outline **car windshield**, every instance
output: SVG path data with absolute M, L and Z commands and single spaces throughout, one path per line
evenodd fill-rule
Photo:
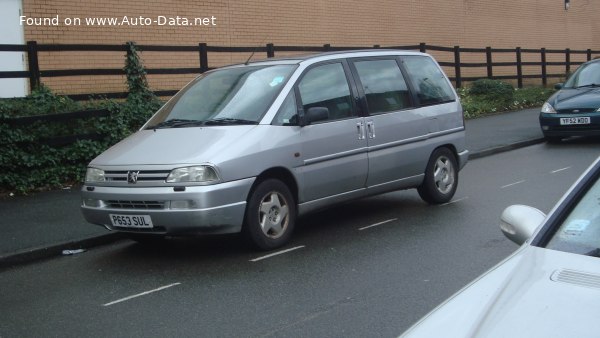
M 600 181 L 596 175 L 596 180 L 567 216 L 546 247 L 552 249 L 591 256 L 600 257 Z
M 257 124 L 281 90 L 296 67 L 294 64 L 293 65 L 243 66 L 216 70 L 203 74 L 183 89 L 160 110 L 147 124 L 147 129 L 172 128 L 234 124 Z
M 595 87 L 596 86 L 600 87 L 600 62 L 594 62 L 592 63 L 584 64 L 568 79 L 563 88 Z

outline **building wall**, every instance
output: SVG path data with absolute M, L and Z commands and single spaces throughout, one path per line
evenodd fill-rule
M 201 42 L 218 46 L 263 46 L 267 43 L 278 45 L 301 45 L 318 46 L 328 43 L 334 46 L 370 46 L 377 44 L 383 46 L 413 45 L 422 42 L 432 45 L 445 46 L 509 48 L 589 49 L 600 49 L 600 23 L 594 18 L 600 9 L 600 0 L 571 0 L 570 10 L 565 10 L 564 0 L 404 0 L 339 0 L 331 1 L 309 0 L 216 0 L 200 1 L 166 0 L 95 1 L 87 0 L 23 0 L 24 15 L 29 18 L 58 18 L 59 25 L 25 25 L 25 40 L 46 44 L 90 43 L 95 44 L 121 44 L 131 40 L 143 45 L 196 45 Z M 40 53 L 40 69 L 121 68 L 124 62 L 123 53 L 105 52 Z M 124 79 L 120 76 L 78 77 L 44 78 L 43 82 L 59 93 L 78 93 L 124 91 Z M 86 25 L 85 20 L 97 17 L 113 17 L 121 20 L 125 15 L 132 21 L 140 16 L 154 20 L 159 17 L 214 18 L 215 25 L 190 26 L 148 25 Z M 173 67 L 198 67 L 198 55 L 194 53 L 147 53 L 142 54 L 146 66 L 150 68 Z M 153 75 L 149 79 L 152 89 L 177 89 L 195 76 L 191 75 Z M 208 60 L 211 67 L 245 60 L 250 55 L 211 53 Z M 463 62 L 485 62 L 485 57 L 480 55 L 464 55 Z M 451 54 L 434 53 L 442 61 L 451 61 Z M 66 18 L 81 20 L 81 25 L 65 25 Z M 478 71 L 485 75 L 485 69 L 467 70 L 466 76 Z M 514 61 L 514 55 L 508 55 L 508 62 Z M 501 72 L 515 72 L 509 69 Z

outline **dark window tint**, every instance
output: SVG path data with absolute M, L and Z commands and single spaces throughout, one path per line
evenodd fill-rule
M 451 88 L 443 73 L 437 66 L 433 60 L 428 57 L 422 56 L 408 56 L 403 58 L 405 65 L 418 96 L 421 105 L 428 105 L 451 101 L 455 101 L 455 97 Z
M 352 100 L 348 83 L 345 74 L 344 69 L 341 63 L 334 63 L 320 66 L 310 69 L 302 79 L 299 85 L 299 89 L 302 105 L 305 112 L 312 107 L 326 107 L 329 111 L 329 120 L 341 119 L 353 116 Z
M 354 62 L 366 96 L 369 110 L 371 114 L 381 113 L 403 109 L 410 106 L 410 98 L 407 86 L 396 60 L 375 60 L 371 61 L 364 61 Z

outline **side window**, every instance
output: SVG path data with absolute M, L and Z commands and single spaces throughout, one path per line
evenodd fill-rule
M 291 91 L 286 98 L 282 104 L 272 124 L 274 125 L 287 126 L 294 126 L 298 125 L 298 118 L 296 101 L 296 97 L 293 90 Z
M 423 56 L 404 56 L 403 61 L 410 76 L 410 80 L 417 92 L 421 105 L 430 105 L 456 100 L 451 88 L 444 75 L 431 58 Z
M 352 104 L 352 98 L 342 63 L 333 63 L 319 66 L 310 69 L 302 79 L 298 87 L 303 108 L 305 112 L 312 107 L 326 107 L 329 111 L 329 120 L 334 120 L 346 118 L 353 116 L 354 112 Z
M 410 106 L 410 97 L 407 85 L 399 67 L 395 60 L 370 60 L 368 61 L 358 61 L 354 63 L 366 96 L 369 112 L 372 114 L 382 113 L 399 110 Z

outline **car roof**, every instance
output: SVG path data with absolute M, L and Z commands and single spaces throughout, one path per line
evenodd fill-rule
M 299 64 L 305 62 L 309 62 L 311 63 L 321 61 L 339 59 L 350 57 L 370 57 L 395 55 L 399 56 L 406 55 L 417 55 L 428 56 L 428 54 L 414 51 L 393 49 L 364 49 L 360 50 L 349 50 L 325 52 L 320 53 L 306 54 L 284 57 L 263 59 L 231 66 L 250 65 L 286 64 Z

